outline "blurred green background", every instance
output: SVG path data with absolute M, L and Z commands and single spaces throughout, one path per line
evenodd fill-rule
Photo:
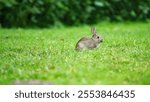
M 44 27 L 57 26 L 68 25 L 68 26 L 72 25 L 89 24 L 94 24 L 99 22 L 100 21 L 149 21 L 150 19 L 150 0 L 0 0 L 0 26 L 3 27 Z

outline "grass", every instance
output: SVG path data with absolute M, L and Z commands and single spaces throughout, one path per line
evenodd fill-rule
M 148 23 L 101 23 L 96 25 L 97 31 L 100 32 L 104 39 L 104 41 L 97 49 L 78 52 L 74 50 L 76 42 L 83 36 L 91 36 L 90 30 L 90 26 L 71 27 L 46 29 L 0 29 L 0 84 L 10 84 L 16 80 L 30 80 L 34 79 L 43 80 L 49 81 L 56 84 L 150 84 L 150 24 Z

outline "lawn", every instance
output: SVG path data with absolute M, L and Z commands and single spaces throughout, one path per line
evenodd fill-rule
M 69 27 L 55 28 L 47 29 L 49 28 L 41 29 L 6 29 L 0 28 L 0 84 L 12 84 L 13 81 L 18 80 L 31 80 L 35 79 L 49 81 L 55 84 L 118 84 L 150 84 L 150 23 L 143 23 L 139 22 L 135 23 L 129 22 L 127 23 L 100 23 L 95 25 L 98 31 L 104 39 L 104 42 L 97 48 L 93 50 L 78 51 L 74 51 L 76 43 L 81 37 L 86 36 L 91 36 L 90 30 L 90 26 L 84 25 L 76 27 Z

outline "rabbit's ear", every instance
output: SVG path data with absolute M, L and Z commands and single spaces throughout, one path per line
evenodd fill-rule
M 95 35 L 96 35 L 96 29 L 97 28 L 93 27 L 91 29 L 92 34 Z

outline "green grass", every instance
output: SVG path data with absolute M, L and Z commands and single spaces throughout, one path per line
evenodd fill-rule
M 70 27 L 46 29 L 0 29 L 0 84 L 10 84 L 16 80 L 30 80 L 34 79 L 43 80 L 49 81 L 56 84 L 150 84 L 150 23 L 101 23 L 96 25 L 97 31 L 100 32 L 104 39 L 104 41 L 97 49 L 78 52 L 74 50 L 76 42 L 83 36 L 91 36 L 90 30 L 90 26 Z

